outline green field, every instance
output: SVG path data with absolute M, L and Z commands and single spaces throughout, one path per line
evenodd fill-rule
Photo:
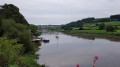
M 84 29 L 86 29 L 86 30 L 98 30 L 99 29 L 99 26 L 98 26 L 100 23 L 104 23 L 105 25 L 113 25 L 113 26 L 118 26 L 119 27 L 120 26 L 120 21 L 110 21 L 110 22 L 86 23 L 83 26 Z M 97 24 L 99 24 L 97 25 Z
M 110 22 L 105 22 L 105 25 L 115 25 L 113 26 L 117 25 L 115 26 L 120 26 L 120 21 L 112 21 Z

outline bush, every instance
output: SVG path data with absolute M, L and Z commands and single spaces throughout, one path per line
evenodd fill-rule
M 8 20 L 3 20 L 3 24 L 4 36 L 10 38 L 8 39 L 13 39 L 18 38 L 20 44 L 21 43 L 25 45 L 23 45 L 24 47 L 25 52 L 31 51 L 32 47 L 30 46 L 32 45 L 31 41 L 31 37 L 30 33 L 27 28 L 29 28 L 27 26 L 22 24 L 16 23 L 15 22 L 15 21 L 11 19 L 6 19 Z
M 34 34 L 37 30 L 37 26 L 36 26 L 32 24 L 31 25 L 30 23 L 29 28 L 31 31 L 32 34 L 33 32 L 33 36 Z
M 23 50 L 22 52 L 23 46 L 23 44 L 18 44 L 16 39 L 12 40 L 9 40 L 5 38 L 0 38 L 0 66 L 4 67 L 8 67 L 8 65 L 13 65 L 18 63 L 19 61 L 18 62 L 18 57 L 22 54 Z
M 109 32 L 113 32 L 115 30 L 113 26 L 111 25 L 107 25 L 106 27 L 106 31 Z
M 103 30 L 105 28 L 105 24 L 103 23 L 102 22 L 99 26 L 99 30 Z
M 43 33 L 42 32 L 36 31 L 34 34 L 34 36 L 39 36 Z

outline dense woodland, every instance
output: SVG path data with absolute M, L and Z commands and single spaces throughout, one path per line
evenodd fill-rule
M 38 58 L 37 57 L 36 55 L 35 57 L 35 53 L 38 48 L 37 47 L 34 43 L 31 42 L 31 32 L 32 34 L 32 35 L 36 35 L 36 36 L 40 34 L 41 33 L 37 32 L 37 27 L 34 25 L 30 25 L 26 20 L 23 15 L 19 12 L 19 8 L 12 4 L 5 4 L 1 6 L 0 7 L 0 67 L 41 67 L 41 66 L 37 64 L 37 63 L 34 59 Z

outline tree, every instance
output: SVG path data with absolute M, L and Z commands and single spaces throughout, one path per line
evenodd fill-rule
M 94 19 L 95 21 L 95 18 L 94 17 L 90 17 L 88 18 L 83 19 L 80 21 L 87 23 L 92 23 Z
M 118 19 L 116 20 L 120 20 L 120 14 L 116 14 L 118 15 L 112 15 L 109 17 L 113 20 Z
M 30 24 L 29 27 L 31 31 L 31 33 L 33 33 L 34 34 L 37 30 L 37 26 L 36 26 L 32 24 Z
M 99 24 L 99 30 L 103 30 L 105 28 L 105 24 L 104 23 L 100 23 L 102 24 Z
M 80 29 L 81 31 L 83 24 L 84 23 L 80 20 L 76 21 L 75 21 L 62 26 L 61 28 L 65 30 L 72 30 L 73 27 L 76 27 Z
M 7 19 L 9 20 L 3 20 L 3 24 L 4 36 L 8 37 L 9 39 L 13 39 L 17 38 L 19 41 L 18 42 L 25 45 L 23 45 L 25 52 L 31 51 L 32 47 L 30 46 L 32 45 L 31 40 L 31 36 L 29 30 L 28 32 L 28 27 L 25 25 L 18 23 L 17 23 L 13 20 L 11 19 Z
M 83 22 L 80 22 L 79 25 L 79 30 L 83 30 Z
M 19 11 L 19 8 L 16 6 L 12 4 L 4 4 L 2 7 L 2 9 L 0 9 L 0 13 L 2 16 L 3 17 L 6 19 L 14 19 L 16 23 L 19 23 L 28 25 L 28 23 L 24 17 Z
M 107 25 L 106 27 L 106 31 L 109 32 L 113 32 L 115 30 L 113 26 L 111 25 Z
M 112 20 L 109 18 L 98 18 L 93 21 L 95 22 L 107 22 Z

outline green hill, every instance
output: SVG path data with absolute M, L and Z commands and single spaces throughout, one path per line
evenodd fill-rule
M 92 30 L 98 30 L 99 29 L 99 25 L 100 23 L 104 23 L 106 25 L 110 25 L 117 26 L 119 30 L 120 26 L 120 21 L 110 21 L 108 22 L 103 22 L 91 23 L 86 23 L 83 25 L 83 29 Z

